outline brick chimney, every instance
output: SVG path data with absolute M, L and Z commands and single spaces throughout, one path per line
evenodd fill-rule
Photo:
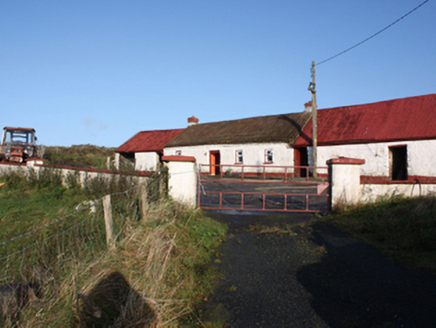
M 188 127 L 194 125 L 198 124 L 199 123 L 199 119 L 194 116 L 190 117 L 188 119 Z
M 305 110 L 305 112 L 312 112 L 312 101 L 310 101 L 304 104 Z

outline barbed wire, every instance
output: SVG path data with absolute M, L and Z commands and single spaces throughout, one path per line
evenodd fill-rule
M 26 232 L 16 236 L 10 239 L 0 243 L 0 247 L 1 247 L 10 243 L 16 241 L 21 238 L 31 235 L 45 228 L 49 227 L 66 219 L 73 216 L 79 212 L 94 208 L 97 204 L 102 203 L 103 197 L 92 201 L 92 203 L 84 207 L 79 207 L 84 203 L 89 201 L 84 201 L 75 206 L 76 210 L 59 218 Z M 107 195 L 112 197 L 121 195 L 125 194 L 127 195 L 130 191 L 139 189 L 142 186 L 135 186 L 131 188 L 121 192 L 115 192 Z
M 17 240 L 26 236 L 33 234 L 38 231 L 48 227 L 64 220 L 69 217 L 70 217 L 79 212 L 90 208 L 95 205 L 89 205 L 88 207 L 82 208 L 79 209 L 75 211 L 57 219 L 53 221 L 36 228 L 30 231 L 24 233 L 6 241 L 0 243 L 0 247 L 1 247 Z M 96 201 L 102 201 L 100 200 L 102 199 L 98 200 Z
M 20 250 L 3 257 L 0 257 L 0 260 L 3 260 L 9 257 L 22 253 L 40 243 L 42 243 L 51 239 L 59 236 L 66 233 L 76 227 L 82 224 L 85 220 L 89 219 L 90 215 L 83 220 L 75 225 L 64 230 L 56 234 L 51 235 L 45 238 L 25 247 L 21 249 Z M 36 229 L 32 232 L 40 230 L 41 229 Z M 29 235 L 27 234 L 23 234 L 22 236 Z M 43 226 L 39 228 L 44 228 L 44 226 Z M 55 221 L 58 222 L 60 221 Z
M 96 200 L 80 202 L 79 204 L 75 206 L 76 210 L 47 223 L 9 239 L 0 243 L 0 248 L 4 247 L 27 237 L 32 236 L 43 230 L 65 221 L 70 218 L 74 217 L 87 210 L 94 210 L 98 205 L 102 203 L 104 197 L 109 196 L 114 197 L 122 195 L 128 196 L 130 192 L 137 190 L 143 186 L 141 185 L 134 186 L 122 192 L 114 192 Z M 47 242 L 51 239 L 65 234 L 82 224 L 93 215 L 87 215 L 83 220 L 64 230 L 52 235 L 39 240 L 18 250 L 15 249 L 12 253 L 0 257 L 0 260 L 4 260 L 13 256 L 23 253 L 41 243 Z M 130 199 L 122 199 L 117 202 L 113 203 L 113 206 L 118 206 Z M 92 214 L 97 215 L 99 214 L 104 210 L 100 209 Z M 85 202 L 92 202 L 84 207 L 82 207 Z
M 20 324 L 26 327 L 27 322 L 38 322 L 45 319 L 37 314 L 52 310 L 61 302 L 66 302 L 59 294 L 81 270 L 91 270 L 102 254 L 108 250 L 107 232 L 105 222 L 105 213 L 109 210 L 102 205 L 104 197 L 110 196 L 110 212 L 113 218 L 113 230 L 114 242 L 118 243 L 128 236 L 132 231 L 132 222 L 141 220 L 146 212 L 142 208 L 144 200 L 157 201 L 165 190 L 164 181 L 166 175 L 156 173 L 147 178 L 145 184 L 142 179 L 137 179 L 133 176 L 121 181 L 117 179 L 107 181 L 97 178 L 93 181 L 84 181 L 83 188 L 88 189 L 91 193 L 95 191 L 101 195 L 101 188 L 107 188 L 114 191 L 96 199 L 83 201 L 74 206 L 71 212 L 0 243 L 0 286 L 30 286 L 35 283 L 40 286 L 41 298 L 36 298 L 29 309 L 20 313 Z M 118 191 L 122 186 L 127 187 L 122 191 Z M 14 322 L 5 325 L 14 327 Z M 143 197 L 145 191 L 147 197 Z M 78 296 L 72 295 L 73 299 Z M 77 293 L 77 289 L 72 293 Z

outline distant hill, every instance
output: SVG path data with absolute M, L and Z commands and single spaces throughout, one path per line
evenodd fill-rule
M 41 148 L 40 155 L 45 159 L 47 164 L 63 166 L 67 166 L 91 168 L 107 169 L 107 158 L 110 157 L 113 161 L 115 153 L 115 147 L 101 147 L 89 144 L 84 145 L 74 145 L 70 147 L 56 146 L 42 146 Z

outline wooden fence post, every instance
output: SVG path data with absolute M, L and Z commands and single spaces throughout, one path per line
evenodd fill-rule
M 162 173 L 159 176 L 159 196 L 161 197 L 163 196 L 164 188 L 165 187 L 164 184 L 164 177 Z
M 148 199 L 147 190 L 147 186 L 148 185 L 144 184 L 141 189 L 141 199 L 142 215 L 142 219 L 145 220 L 148 209 Z
M 113 221 L 111 203 L 111 197 L 112 196 L 108 195 L 104 197 L 103 198 L 104 213 L 106 232 L 106 239 L 108 248 L 113 248 L 114 246 L 114 240 L 115 240 L 114 236 L 113 225 Z

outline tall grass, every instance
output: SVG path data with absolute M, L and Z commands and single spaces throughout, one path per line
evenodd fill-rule
M 173 202 L 167 198 L 159 177 L 153 177 L 148 184 L 148 206 L 143 207 L 142 188 L 138 188 L 129 178 L 114 181 L 90 180 L 82 189 L 72 176 L 68 188 L 62 183 L 60 175 L 54 170 L 28 179 L 19 173 L 1 177 L 0 198 L 2 230 L 0 242 L 9 242 L 0 248 L 0 256 L 4 261 L 0 273 L 3 283 L 37 281 L 42 287 L 42 296 L 23 310 L 20 323 L 22 327 L 74 327 L 80 322 L 85 327 L 145 327 L 178 326 L 180 318 L 191 312 L 192 307 L 212 291 L 215 272 L 208 264 L 225 233 L 225 228 L 214 221 L 205 218 L 201 212 Z M 100 196 L 112 192 L 112 206 L 117 236 L 115 249 L 108 250 L 105 243 L 104 223 Z M 33 232 L 10 242 L 13 237 Z M 14 322 L 5 321 L 6 325 Z
M 376 203 L 368 204 L 345 210 L 330 217 L 333 222 L 367 242 L 376 246 L 397 259 L 411 266 L 430 270 L 436 273 L 436 198 L 432 196 L 414 198 L 394 197 L 380 200 Z

